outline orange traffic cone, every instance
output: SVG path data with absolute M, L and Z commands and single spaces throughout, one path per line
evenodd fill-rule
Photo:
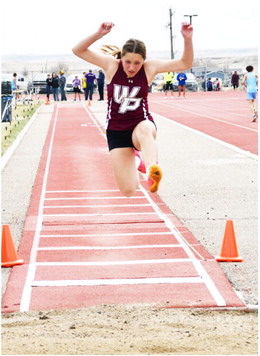
M 220 256 L 216 258 L 216 261 L 223 262 L 243 262 L 243 258 L 239 257 L 236 241 L 233 222 L 232 220 L 227 220 L 222 246 Z
M 46 105 L 50 105 L 50 102 L 48 98 L 46 98 L 45 106 Z
M 11 234 L 10 230 L 9 225 L 3 225 L 2 228 L 2 257 L 1 266 L 4 267 L 11 267 L 15 265 L 20 265 L 24 263 L 23 259 L 18 259 L 17 253 L 15 247 Z

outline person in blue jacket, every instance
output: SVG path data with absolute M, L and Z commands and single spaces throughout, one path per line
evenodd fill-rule
M 185 97 L 186 87 L 186 83 L 187 77 L 185 73 L 182 72 L 177 75 L 178 87 L 178 97 L 182 96 L 181 95 L 181 92 L 183 92 L 183 97 Z

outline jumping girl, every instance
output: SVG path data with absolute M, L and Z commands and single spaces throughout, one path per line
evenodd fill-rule
M 134 196 L 139 185 L 135 156 L 139 156 L 138 151 L 141 151 L 145 167 L 141 164 L 139 170 L 147 172 L 147 180 L 150 192 L 157 192 L 162 176 L 162 171 L 158 164 L 158 154 L 156 144 L 156 127 L 148 108 L 148 89 L 154 78 L 158 73 L 177 71 L 183 71 L 191 67 L 193 62 L 193 51 L 192 38 L 193 30 L 191 24 L 183 24 L 181 31 L 184 41 L 184 50 L 181 58 L 177 60 L 146 60 L 146 49 L 143 42 L 135 39 L 128 40 L 123 47 L 121 53 L 114 51 L 113 56 L 99 53 L 88 49 L 92 44 L 110 32 L 114 25 L 112 22 L 106 22 L 101 24 L 97 31 L 83 40 L 72 49 L 73 53 L 88 62 L 102 68 L 105 74 L 107 84 L 108 106 L 107 116 L 108 124 L 106 133 L 115 176 L 121 193 L 126 196 Z

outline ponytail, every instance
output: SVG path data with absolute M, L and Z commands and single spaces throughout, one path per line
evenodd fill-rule
M 119 47 L 112 45 L 102 45 L 101 50 L 103 53 L 111 55 L 117 59 L 121 59 L 121 49 Z

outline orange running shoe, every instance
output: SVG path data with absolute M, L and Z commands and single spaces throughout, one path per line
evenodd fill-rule
M 148 176 L 148 184 L 150 192 L 154 193 L 155 192 L 158 190 L 161 179 L 163 174 L 161 168 L 156 164 L 154 164 L 149 167 Z

